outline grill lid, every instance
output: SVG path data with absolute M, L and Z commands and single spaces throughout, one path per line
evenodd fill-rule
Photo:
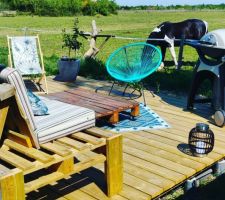
M 199 42 L 199 43 L 207 45 L 211 45 L 219 48 L 225 48 L 225 29 L 219 29 L 208 33 L 201 38 Z

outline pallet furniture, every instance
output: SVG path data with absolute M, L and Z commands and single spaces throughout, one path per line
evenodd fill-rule
M 14 95 L 15 90 L 10 84 L 0 84 L 0 137 L 1 141 L 0 156 L 0 189 L 3 200 L 25 199 L 26 194 L 39 188 L 55 182 L 61 179 L 68 177 L 72 174 L 76 173 L 100 163 L 105 163 L 105 172 L 107 188 L 107 195 L 111 196 L 121 191 L 123 182 L 122 165 L 122 136 L 119 134 L 113 135 L 112 133 L 93 127 L 55 140 L 47 143 L 41 144 L 39 149 L 35 148 L 27 119 L 20 108 Z M 12 120 L 12 116 L 16 117 L 16 121 Z
M 109 118 L 108 119 L 110 123 L 117 123 L 119 120 L 119 113 L 126 110 L 130 109 L 131 111 L 131 116 L 135 117 L 139 115 L 139 103 L 135 101 L 129 101 L 121 98 L 109 96 L 97 93 L 84 89 L 79 88 L 75 88 L 67 91 L 50 94 L 49 93 L 48 98 L 58 100 L 63 102 L 88 108 L 94 110 L 96 113 L 96 119 L 107 118 Z

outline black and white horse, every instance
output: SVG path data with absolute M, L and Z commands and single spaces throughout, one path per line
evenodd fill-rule
M 176 41 L 176 39 L 182 39 L 182 37 L 185 39 L 189 39 L 198 40 L 204 35 L 208 32 L 208 22 L 197 19 L 187 19 L 187 20 L 180 22 L 175 23 L 169 22 L 163 22 L 152 31 L 149 36 L 148 39 L 161 39 L 159 40 L 147 40 L 147 44 L 148 43 L 162 47 L 161 48 L 162 54 L 162 61 L 163 63 L 165 56 L 167 46 L 168 47 L 173 58 L 176 67 L 177 65 L 178 67 L 174 46 L 178 46 L 180 45 L 180 41 Z

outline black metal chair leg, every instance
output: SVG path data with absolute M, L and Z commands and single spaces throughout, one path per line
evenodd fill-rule
M 124 96 L 127 88 L 128 88 L 129 84 L 127 83 L 125 88 L 123 92 L 123 96 Z
M 153 92 L 150 90 L 149 90 L 153 97 L 155 97 L 154 92 Z
M 141 90 L 144 102 L 144 106 L 146 107 L 146 102 L 145 98 L 144 91 L 143 83 L 141 83 Z
M 108 95 L 110 95 L 112 91 L 113 87 L 115 83 L 115 80 L 112 85 Z

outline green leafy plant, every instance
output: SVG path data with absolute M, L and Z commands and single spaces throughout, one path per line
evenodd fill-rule
M 78 39 L 79 35 L 80 37 L 81 31 L 79 31 L 79 25 L 78 27 L 79 22 L 78 18 L 75 18 L 74 23 L 73 29 L 73 33 L 71 34 L 72 33 L 67 33 L 65 28 L 62 30 L 63 34 L 63 43 L 62 48 L 68 48 L 68 54 L 70 58 L 71 54 L 71 51 L 74 50 L 75 52 L 75 57 L 77 57 L 78 51 L 81 48 L 82 44 Z

